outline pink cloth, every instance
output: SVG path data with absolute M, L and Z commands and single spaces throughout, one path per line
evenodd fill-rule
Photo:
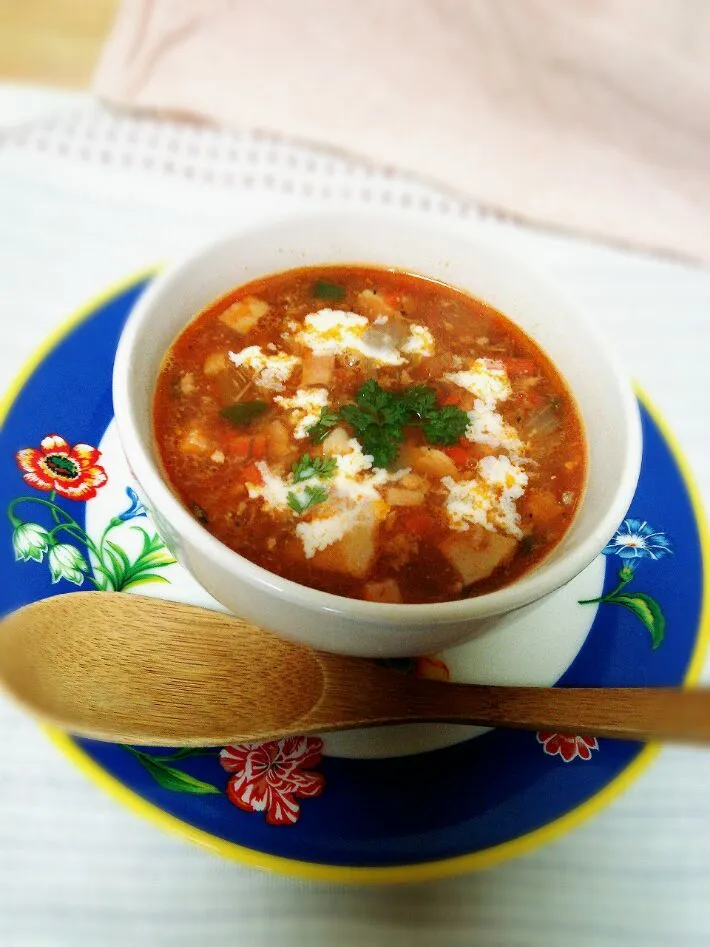
M 97 94 L 116 105 L 198 117 L 226 125 L 255 127 L 334 148 L 409 171 L 462 193 L 484 206 L 541 225 L 710 262 L 710 5 L 702 0 L 420 0 L 124 0 L 95 77 Z

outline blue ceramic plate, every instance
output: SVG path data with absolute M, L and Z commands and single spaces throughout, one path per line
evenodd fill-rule
M 89 776 L 139 813 L 227 857 L 309 878 L 336 881 L 408 881 L 439 877 L 490 865 L 552 839 L 607 804 L 654 757 L 652 747 L 548 733 L 448 731 L 433 728 L 404 742 L 326 741 L 305 738 L 264 745 L 199 750 L 143 749 L 49 735 Z M 203 593 L 173 561 L 137 502 L 113 434 L 110 380 L 117 341 L 126 317 L 149 279 L 144 277 L 114 291 L 73 318 L 36 358 L 5 401 L 0 446 L 0 509 L 4 508 L 1 613 L 46 596 L 88 587 L 159 595 L 210 604 Z M 605 553 L 552 609 L 574 632 L 572 654 L 561 653 L 538 673 L 566 685 L 675 685 L 696 680 L 709 624 L 703 620 L 702 513 L 675 447 L 642 398 L 644 453 L 641 477 L 631 510 Z M 515 667 L 517 647 L 505 653 L 510 636 L 494 640 L 486 659 L 465 649 L 400 664 L 401 672 L 473 680 L 467 665 Z M 547 660 L 533 654 L 538 637 L 526 635 L 529 664 Z M 495 668 L 482 677 L 496 679 Z

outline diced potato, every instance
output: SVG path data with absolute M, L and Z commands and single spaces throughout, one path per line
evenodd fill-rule
M 386 502 L 391 506 L 397 506 L 401 507 L 410 506 L 417 506 L 423 503 L 425 496 L 424 492 L 420 490 L 412 490 L 397 486 L 389 486 L 386 492 Z
M 348 450 L 349 435 L 345 429 L 340 427 L 334 427 L 323 441 L 323 453 L 327 455 L 342 454 Z
M 183 395 L 190 396 L 188 395 L 194 394 L 197 389 L 196 386 L 194 376 L 192 372 L 186 372 L 181 376 L 180 383 L 180 389 Z
M 330 385 L 335 362 L 335 356 L 331 354 L 319 355 L 309 354 L 303 357 L 302 368 L 302 377 L 301 384 L 304 386 L 315 386 L 315 385 L 328 387 Z
M 374 581 L 366 583 L 363 587 L 363 596 L 365 600 L 383 603 L 402 603 L 402 598 L 401 591 L 397 582 L 391 578 L 380 581 Z
M 269 310 L 269 304 L 257 297 L 249 296 L 229 306 L 219 317 L 222 322 L 232 329 L 242 334 L 246 334 L 257 325 L 260 320 Z
M 445 453 L 437 448 L 425 446 L 414 447 L 405 444 L 400 453 L 399 461 L 402 466 L 409 467 L 420 474 L 437 478 L 448 476 L 456 476 L 457 468 L 453 460 Z
M 370 571 L 376 559 L 376 534 L 378 526 L 377 519 L 373 518 L 358 523 L 340 540 L 327 548 L 316 553 L 310 561 L 315 566 L 325 570 L 347 575 L 357 578 L 365 578 Z
M 428 481 L 420 476 L 410 471 L 397 481 L 398 485 L 409 490 L 421 490 L 426 492 L 429 486 Z
M 217 449 L 210 455 L 210 459 L 215 463 L 220 463 L 220 464 L 225 462 L 225 455 L 223 451 Z
M 207 357 L 203 364 L 203 373 L 208 376 L 214 376 L 227 369 L 227 360 L 225 352 L 214 352 Z
M 360 312 L 372 320 L 380 316 L 385 316 L 392 319 L 397 313 L 397 310 L 386 301 L 383 296 L 369 289 L 360 292 L 357 297 L 357 305 Z
M 291 453 L 292 450 L 289 429 L 281 420 L 274 420 L 267 425 L 264 431 L 267 437 L 266 446 L 267 459 L 272 462 L 276 462 L 282 460 Z
M 465 586 L 489 577 L 493 571 L 512 557 L 517 545 L 517 540 L 510 536 L 491 532 L 479 526 L 473 526 L 466 531 L 450 535 L 438 548 L 461 575 Z
M 200 427 L 191 427 L 181 439 L 181 448 L 184 453 L 196 455 L 210 453 L 212 450 L 212 446 L 205 433 Z

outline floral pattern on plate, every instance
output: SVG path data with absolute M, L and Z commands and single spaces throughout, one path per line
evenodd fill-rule
M 612 591 L 595 599 L 583 600 L 579 604 L 618 604 L 628 609 L 640 620 L 651 636 L 651 645 L 654 651 L 664 640 L 666 623 L 664 613 L 656 600 L 645 593 L 639 591 L 631 593 L 622 591 L 635 576 L 636 568 L 645 559 L 656 561 L 673 552 L 670 541 L 664 533 L 653 529 L 647 521 L 628 517 L 602 551 L 605 556 L 619 556 L 624 563 L 618 573 L 618 583 Z M 599 750 L 597 738 L 570 735 L 539 730 L 537 737 L 547 755 L 558 755 L 567 763 L 574 759 L 591 760 L 593 750 Z
M 578 758 L 586 761 L 592 759 L 592 752 L 600 749 L 596 737 L 570 735 L 540 730 L 537 734 L 537 741 L 542 744 L 544 753 L 550 756 L 559 756 L 566 764 Z
M 128 507 L 109 521 L 98 542 L 94 542 L 80 523 L 57 501 L 57 497 L 83 502 L 96 496 L 97 491 L 108 483 L 108 473 L 97 463 L 101 451 L 87 444 L 69 445 L 65 438 L 51 433 L 41 441 L 41 449 L 26 448 L 16 452 L 16 462 L 27 484 L 48 494 L 48 498 L 32 495 L 17 497 L 10 502 L 7 512 L 13 530 L 12 541 L 16 561 L 33 561 L 41 563 L 46 553 L 53 585 L 63 580 L 80 587 L 86 578 L 97 590 L 123 591 L 148 582 L 166 582 L 166 578 L 155 571 L 175 562 L 156 532 L 147 532 L 142 526 L 131 526 L 142 536 L 142 549 L 132 560 L 115 538 L 109 538 L 117 528 L 134 519 L 144 517 L 146 513 L 133 488 L 127 486 Z M 46 526 L 23 518 L 18 512 L 19 507 L 27 508 L 30 503 L 40 507 L 49 521 Z
M 249 812 L 266 812 L 266 822 L 272 825 L 294 824 L 299 817 L 300 809 L 297 799 L 319 796 L 323 792 L 325 781 L 323 775 L 312 770 L 321 762 L 322 741 L 318 738 L 306 737 L 296 737 L 260 744 L 229 745 L 220 752 L 220 761 L 223 768 L 232 775 L 227 784 L 227 796 L 237 807 Z
M 619 605 L 628 609 L 639 619 L 650 634 L 653 651 L 664 641 L 666 622 L 664 613 L 656 599 L 645 593 L 637 591 L 632 592 L 622 591 L 634 579 L 637 567 L 646 559 L 657 561 L 673 552 L 670 541 L 663 532 L 654 530 L 647 521 L 634 518 L 627 518 L 604 549 L 603 554 L 609 557 L 618 555 L 622 560 L 623 564 L 618 573 L 618 583 L 612 591 L 597 598 L 580 601 L 580 604 L 606 603 Z

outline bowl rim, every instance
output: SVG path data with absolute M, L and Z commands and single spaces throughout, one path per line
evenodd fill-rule
M 443 235 L 459 237 L 512 265 L 531 284 L 537 283 L 565 309 L 565 318 L 573 318 L 595 342 L 599 354 L 606 362 L 619 388 L 617 407 L 627 426 L 626 459 L 621 479 L 606 510 L 588 536 L 564 558 L 551 562 L 545 560 L 504 587 L 478 596 L 435 603 L 380 603 L 351 598 L 309 587 L 277 575 L 236 552 L 214 536 L 193 517 L 172 490 L 139 432 L 135 408 L 130 395 L 133 354 L 145 322 L 165 295 L 184 278 L 185 271 L 196 264 L 208 263 L 211 255 L 226 243 L 244 239 L 256 231 L 273 230 L 275 237 L 280 226 L 292 227 L 300 221 L 327 220 L 346 224 L 349 219 L 385 219 L 395 223 L 418 221 L 415 215 L 392 210 L 326 208 L 263 214 L 256 220 L 246 220 L 239 226 L 232 226 L 203 241 L 161 270 L 138 299 L 124 326 L 117 347 L 112 378 L 114 413 L 119 441 L 139 484 L 143 487 L 156 511 L 170 522 L 180 536 L 187 535 L 192 546 L 209 561 L 239 575 L 242 580 L 286 602 L 333 615 L 342 614 L 365 623 L 416 626 L 456 623 L 491 617 L 531 604 L 569 582 L 597 557 L 627 512 L 635 491 L 641 464 L 642 446 L 641 419 L 634 391 L 613 349 L 597 329 L 557 287 L 518 258 L 458 223 L 422 220 L 428 231 L 439 230 Z M 194 313 L 173 336 L 173 341 L 198 314 Z M 155 378 L 151 385 L 151 405 Z

